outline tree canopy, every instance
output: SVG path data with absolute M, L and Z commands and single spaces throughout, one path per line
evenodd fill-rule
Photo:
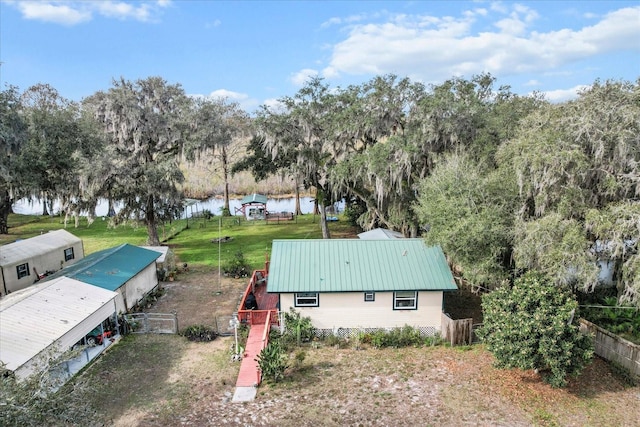
M 114 82 L 110 91 L 97 93 L 87 102 L 91 104 L 96 117 L 103 126 L 108 138 L 109 168 L 104 171 L 104 181 L 110 183 L 110 196 L 122 203 L 122 208 L 115 219 L 122 221 L 134 219 L 143 221 L 147 225 L 149 245 L 159 245 L 157 227 L 159 221 L 173 219 L 181 213 L 183 196 L 177 186 L 184 178 L 178 166 L 178 156 L 188 136 L 187 119 L 190 105 L 189 100 L 180 85 L 170 85 L 158 76 L 133 82 L 122 79 Z
M 325 207 L 337 200 L 345 199 L 351 218 L 364 230 L 382 226 L 442 246 L 455 270 L 469 282 L 492 290 L 531 270 L 544 273 L 559 287 L 588 292 L 604 282 L 600 266 L 605 262 L 613 266 L 612 281 L 621 300 L 640 305 L 640 272 L 638 216 L 640 197 L 640 81 L 596 81 L 573 101 L 549 103 L 539 94 L 518 96 L 488 73 L 467 78 L 455 77 L 436 85 L 426 85 L 393 75 L 378 76 L 357 86 L 331 88 L 322 78 L 311 78 L 296 94 L 279 98 L 275 104 L 264 105 L 250 118 L 233 101 L 189 98 L 179 85 L 170 85 L 157 76 L 134 82 L 118 79 L 110 90 L 96 93 L 78 105 L 63 98 L 49 85 L 37 85 L 20 95 L 15 88 L 2 92 L 2 144 L 17 154 L 0 159 L 4 206 L 10 206 L 11 195 L 36 197 L 91 212 L 98 197 L 120 202 L 117 220 L 142 220 L 147 224 L 151 243 L 157 243 L 157 224 L 180 214 L 183 191 L 179 160 L 201 156 L 210 169 L 223 175 L 225 199 L 229 194 L 227 176 L 233 171 L 251 168 L 257 180 L 273 173 L 290 176 L 299 188 L 316 191 L 324 237 L 330 237 Z M 248 147 L 248 156 L 233 164 L 232 148 Z

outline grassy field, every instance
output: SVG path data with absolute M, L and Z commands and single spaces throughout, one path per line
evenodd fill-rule
M 270 253 L 272 239 L 309 239 L 322 237 L 318 216 L 309 214 L 298 216 L 295 220 L 276 223 L 268 223 L 264 221 L 248 221 L 241 217 L 219 217 L 179 220 L 159 227 L 160 239 L 172 248 L 182 262 L 198 265 L 217 268 L 219 259 L 223 266 L 234 260 L 238 252 L 242 252 L 249 266 L 256 268 L 264 267 L 265 255 Z M 104 249 L 127 243 L 138 245 L 146 245 L 147 229 L 143 224 L 121 225 L 117 227 L 111 226 L 110 221 L 99 218 L 89 226 L 83 217 L 78 228 L 74 227 L 73 220 L 68 223 L 66 230 L 83 240 L 85 255 Z M 5 244 L 16 240 L 30 237 L 53 230 L 64 228 L 63 217 L 34 216 L 11 214 L 9 218 L 9 235 L 0 235 L 0 244 Z M 333 237 L 355 237 L 356 229 L 344 221 L 330 222 L 329 227 Z M 229 241 L 220 245 L 212 241 L 221 237 L 231 237 Z

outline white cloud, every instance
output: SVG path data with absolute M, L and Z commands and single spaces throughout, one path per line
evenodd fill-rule
M 539 86 L 541 83 L 537 80 L 533 79 L 528 81 L 523 85 L 526 86 Z
M 234 101 L 239 101 L 248 99 L 250 97 L 246 94 L 242 93 L 228 90 L 224 89 L 220 89 L 210 92 L 209 96 L 213 98 L 225 98 Z
M 544 94 L 545 98 L 551 102 L 561 102 L 568 101 L 574 99 L 578 97 L 579 92 L 589 89 L 590 86 L 586 85 L 579 85 L 569 89 L 562 89 L 547 91 L 543 91 L 540 93 Z
M 57 2 L 22 1 L 8 3 L 17 6 L 25 19 L 56 23 L 66 25 L 74 25 L 91 20 L 92 16 L 91 11 L 84 8 L 75 8 L 68 4 L 64 4 Z
M 151 13 L 149 4 L 143 4 L 136 6 L 124 2 L 102 1 L 96 3 L 97 10 L 102 16 L 124 20 L 128 18 L 132 18 L 144 22 L 150 20 L 150 13 Z
M 313 69 L 304 69 L 295 73 L 290 76 L 290 81 L 296 86 L 301 87 L 311 78 L 318 76 L 318 71 Z
M 510 34 L 514 36 L 524 34 L 526 29 L 538 18 L 537 12 L 525 6 L 516 4 L 513 11 L 509 15 L 509 17 L 496 22 L 495 26 L 500 29 L 502 33 Z
M 376 75 L 390 73 L 409 76 L 422 81 L 441 81 L 455 75 L 469 76 L 483 72 L 489 72 L 502 77 L 530 72 L 542 73 L 556 71 L 561 67 L 601 54 L 626 50 L 638 51 L 640 35 L 640 7 L 630 7 L 611 12 L 592 25 L 577 29 L 566 28 L 547 32 L 536 32 L 533 26 L 539 18 L 538 12 L 528 7 L 510 3 L 492 3 L 489 13 L 486 9 L 463 12 L 459 17 L 412 16 L 401 15 L 385 23 L 363 23 L 349 27 L 348 37 L 334 46 L 329 64 L 323 70 L 323 75 L 327 77 L 350 75 Z M 487 31 L 487 21 L 492 20 L 497 31 Z M 481 30 L 473 28 L 476 24 Z
M 262 105 L 264 105 L 269 108 L 269 110 L 276 112 L 284 112 L 287 108 L 281 103 L 279 99 L 274 98 L 270 98 L 265 100 Z
M 233 91 L 225 89 L 219 89 L 211 92 L 208 96 L 210 98 L 220 98 L 228 100 L 232 102 L 236 102 L 244 111 L 250 112 L 254 110 L 258 107 L 259 103 L 255 98 L 251 98 L 248 94 Z
M 209 22 L 208 21 L 205 25 L 205 28 L 214 28 L 219 26 L 222 24 L 221 20 L 217 19 L 216 20 Z
M 171 0 L 165 0 L 137 2 L 113 1 L 109 0 L 91 1 L 72 1 L 50 0 L 48 1 L 9 1 L 8 4 L 18 8 L 25 19 L 56 23 L 70 26 L 90 21 L 96 13 L 108 18 L 114 18 L 122 20 L 129 19 L 145 22 L 156 20 L 161 9 L 167 7 L 171 4 Z

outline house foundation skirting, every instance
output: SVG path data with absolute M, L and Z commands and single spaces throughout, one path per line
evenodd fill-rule
M 402 327 L 395 328 L 344 328 L 322 329 L 315 329 L 315 335 L 319 338 L 324 338 L 332 335 L 341 338 L 353 337 L 361 333 L 369 334 L 370 333 L 374 333 L 378 331 L 386 331 L 388 332 L 395 329 L 402 329 Z M 434 327 L 428 326 L 430 327 L 412 327 L 419 331 L 421 336 L 426 337 L 436 336 L 440 332 Z

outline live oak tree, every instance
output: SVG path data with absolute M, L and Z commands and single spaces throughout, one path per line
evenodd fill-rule
M 8 234 L 8 216 L 12 209 L 14 195 L 22 195 L 17 185 L 17 180 L 16 157 L 26 140 L 27 126 L 24 117 L 24 112 L 17 87 L 11 86 L 0 92 L 0 234 Z
M 478 163 L 467 153 L 451 153 L 436 158 L 436 164 L 431 174 L 421 182 L 417 189 L 418 195 L 414 210 L 423 223 L 430 226 L 424 236 L 429 245 L 440 245 L 451 261 L 469 283 L 489 289 L 509 282 L 511 267 L 510 259 L 513 242 L 514 210 L 517 193 L 515 179 Z
M 31 197 L 41 199 L 43 203 L 43 215 L 52 214 L 53 202 L 68 195 L 76 179 L 76 149 L 83 139 L 78 123 L 79 106 L 61 96 L 54 87 L 44 84 L 37 84 L 27 89 L 20 97 L 24 108 L 24 118 L 27 125 L 27 137 L 17 158 L 20 178 L 20 186 Z
M 253 177 L 256 182 L 263 180 L 271 176 L 279 174 L 284 176 L 290 173 L 295 181 L 295 202 L 294 215 L 301 215 L 302 211 L 300 201 L 300 175 L 296 174 L 294 166 L 295 156 L 293 152 L 286 154 L 281 151 L 276 158 L 272 158 L 265 150 L 265 138 L 262 136 L 254 135 L 249 141 L 246 147 L 246 153 L 241 159 L 234 163 L 231 169 L 231 173 L 235 174 L 242 171 L 250 171 Z
M 207 168 L 212 173 L 220 169 L 223 181 L 223 215 L 231 215 L 229 201 L 229 179 L 232 172 L 232 158 L 236 157 L 232 147 L 240 147 L 250 133 L 250 122 L 248 116 L 237 103 L 231 102 L 224 98 L 198 98 L 193 101 L 194 110 L 190 120 L 191 136 L 185 147 L 184 151 L 188 161 L 197 158 L 207 159 Z
M 514 260 L 517 268 L 538 270 L 546 273 L 559 285 L 592 291 L 600 279 L 596 260 L 613 261 L 614 273 L 620 299 L 640 305 L 640 278 L 637 258 L 639 234 L 634 222 L 637 218 L 637 200 L 640 195 L 640 136 L 640 85 L 627 82 L 595 82 L 592 87 L 582 92 L 576 100 L 556 105 L 543 105 L 523 119 L 513 138 L 501 145 L 497 156 L 500 167 L 511 171 L 518 181 L 520 199 L 517 210 L 518 214 L 514 230 Z
M 331 116 L 331 133 L 343 150 L 343 155 L 330 170 L 330 180 L 336 198 L 342 196 L 347 198 L 352 209 L 363 211 L 356 220 L 365 231 L 380 225 L 416 237 L 418 225 L 411 209 L 407 209 L 415 197 L 414 184 L 420 167 L 415 166 L 413 154 L 419 150 L 408 141 L 407 122 L 416 104 L 423 95 L 424 89 L 421 84 L 413 83 L 407 78 L 401 79 L 394 75 L 378 76 L 361 86 L 351 86 L 336 93 Z
M 539 274 L 529 273 L 516 280 L 513 287 L 505 286 L 483 296 L 482 301 L 484 323 L 477 333 L 486 344 L 487 348 L 495 357 L 497 366 L 501 368 L 517 368 L 525 370 L 533 369 L 542 373 L 545 380 L 555 387 L 566 386 L 568 376 L 577 376 L 593 357 L 593 343 L 591 337 L 580 332 L 577 322 L 578 316 L 577 312 L 578 304 L 569 292 L 556 286 L 552 281 Z
M 147 226 L 149 245 L 159 245 L 159 238 L 157 228 L 160 222 L 178 217 L 182 210 L 182 194 L 178 187 L 184 177 L 178 166 L 178 156 L 188 135 L 187 128 L 190 101 L 180 85 L 171 85 L 159 77 L 152 77 L 133 82 L 122 79 L 113 82 L 113 87 L 106 92 L 97 92 L 91 99 L 96 117 L 103 126 L 108 138 L 109 169 L 103 178 L 109 181 L 111 197 L 122 204 L 115 221 L 140 220 Z
M 330 238 L 326 217 L 326 207 L 331 201 L 331 188 L 328 178 L 329 171 L 342 154 L 341 147 L 330 133 L 327 119 L 331 106 L 331 95 L 328 86 L 319 78 L 312 78 L 292 97 L 279 98 L 280 110 L 263 106 L 256 117 L 257 135 L 264 138 L 264 148 L 274 160 L 282 156 L 294 155 L 295 160 L 290 166 L 295 173 L 302 177 L 305 188 L 315 188 L 321 218 L 320 222 L 323 238 Z

